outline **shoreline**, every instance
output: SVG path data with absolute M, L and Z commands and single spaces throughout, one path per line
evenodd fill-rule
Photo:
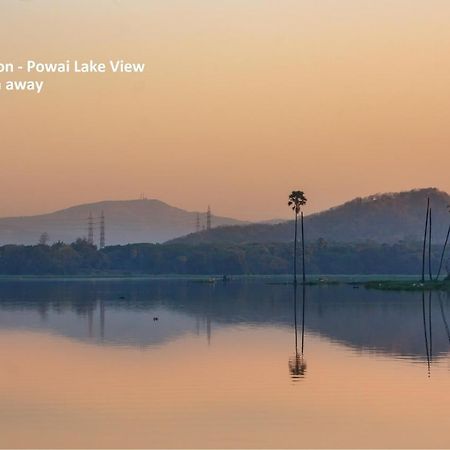
M 47 282 L 120 281 L 146 281 L 189 282 L 207 284 L 221 284 L 225 285 L 236 282 L 263 282 L 269 285 L 288 286 L 294 285 L 290 275 L 191 275 L 169 274 L 152 275 L 140 274 L 81 274 L 73 275 L 0 275 L 0 282 Z M 316 275 L 308 277 L 305 286 L 324 286 L 347 285 L 356 289 L 361 288 L 386 291 L 450 291 L 450 280 L 430 281 L 421 282 L 416 276 L 410 275 L 356 275 Z M 303 282 L 299 282 L 297 286 L 302 286 Z

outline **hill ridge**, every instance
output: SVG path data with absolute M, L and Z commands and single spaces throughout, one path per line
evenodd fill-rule
M 87 233 L 87 221 L 90 213 L 97 217 L 104 211 L 106 218 L 107 244 L 123 244 L 145 242 L 160 243 L 173 238 L 187 234 L 195 229 L 197 214 L 199 215 L 202 223 L 206 223 L 206 212 L 187 211 L 157 199 L 133 199 L 131 200 L 107 200 L 71 206 L 48 213 L 26 216 L 0 218 L 0 244 L 36 244 L 41 234 L 45 232 L 50 235 L 50 242 L 61 241 L 69 243 L 80 237 L 85 237 Z M 247 223 L 233 218 L 212 215 L 212 219 L 215 226 Z
M 402 240 L 420 240 L 423 232 L 423 223 L 425 218 L 426 198 L 430 196 L 433 207 L 433 221 L 434 233 L 437 243 L 444 240 L 450 218 L 447 212 L 447 206 L 450 202 L 449 194 L 434 187 L 430 187 L 398 192 L 379 193 L 363 197 L 358 197 L 323 211 L 305 216 L 306 236 L 308 240 L 315 240 L 321 238 L 334 242 L 355 242 L 371 240 L 382 243 L 392 243 Z M 180 243 L 210 243 L 214 242 L 235 243 L 287 242 L 293 239 L 293 219 L 279 224 L 256 224 L 222 227 L 209 231 L 190 234 L 172 241 Z

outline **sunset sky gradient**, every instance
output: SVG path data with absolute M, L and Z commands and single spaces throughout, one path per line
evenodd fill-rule
M 0 92 L 1 158 L 0 217 L 45 212 L 80 203 L 108 199 L 137 198 L 141 193 L 189 210 L 203 210 L 211 203 L 214 213 L 252 220 L 290 216 L 286 198 L 292 189 L 304 189 L 310 201 L 306 212 L 317 211 L 357 196 L 429 186 L 450 190 L 449 164 L 450 134 L 450 2 L 446 0 L 278 0 L 76 0 L 12 0 L 0 2 L 1 62 L 25 63 L 28 58 L 50 63 L 69 59 L 106 61 L 116 59 L 147 63 L 144 75 L 52 75 L 28 77 L 47 81 L 43 94 Z M 0 74 L 0 82 L 9 78 Z

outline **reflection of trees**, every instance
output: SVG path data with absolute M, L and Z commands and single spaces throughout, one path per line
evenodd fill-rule
M 302 313 L 301 336 L 301 350 L 299 353 L 298 346 L 298 335 L 297 306 L 297 284 L 294 284 L 293 288 L 294 290 L 293 294 L 294 306 L 294 319 L 295 341 L 295 355 L 289 358 L 289 368 L 292 380 L 295 381 L 305 376 L 306 368 L 306 362 L 304 358 L 304 342 L 305 320 L 305 303 L 306 299 L 305 290 L 305 284 L 302 285 Z
M 139 314 L 162 308 L 193 320 L 193 332 L 196 319 L 203 330 L 207 327 L 207 314 L 213 326 L 249 324 L 293 328 L 293 286 L 285 287 L 258 282 L 202 283 L 195 281 L 153 281 L 135 279 L 122 281 L 68 280 L 45 282 L 41 280 L 18 281 L 10 280 L 0 282 L 0 325 L 10 328 L 24 325 L 56 331 L 61 334 L 86 340 L 90 336 L 93 341 L 100 341 L 100 300 L 104 301 L 105 315 L 104 341 L 108 342 L 145 345 L 157 339 L 172 339 L 172 330 L 179 332 L 177 327 L 155 333 L 155 327 L 147 327 L 144 322 L 140 322 Z M 346 285 L 326 288 L 307 287 L 308 315 L 308 329 L 326 338 L 359 351 L 375 351 L 389 356 L 426 361 L 422 318 L 421 293 L 411 293 L 367 291 L 354 290 Z M 441 294 L 442 310 L 439 304 L 438 293 L 433 293 L 432 355 L 434 364 L 439 363 L 450 354 L 449 337 L 445 322 L 450 326 L 450 299 L 445 292 Z M 302 298 L 301 283 L 297 288 L 297 315 L 298 353 L 301 354 Z M 119 315 L 126 312 L 126 320 L 137 320 L 136 326 L 123 330 Z M 291 349 L 286 356 L 285 364 L 291 355 L 295 363 L 295 353 Z M 428 328 L 429 314 L 426 308 L 425 317 Z M 429 302 L 425 290 L 425 309 Z M 91 319 L 92 327 L 89 333 Z

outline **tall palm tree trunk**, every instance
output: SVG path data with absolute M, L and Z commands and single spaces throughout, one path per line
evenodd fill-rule
M 298 215 L 296 212 L 295 217 L 295 223 L 294 242 L 294 285 L 297 285 L 297 245 L 298 219 Z
M 428 226 L 429 206 L 430 200 L 428 196 L 427 203 L 426 218 L 425 222 L 424 235 L 423 243 L 422 262 L 422 283 L 424 283 L 425 279 L 425 262 L 426 250 L 427 232 Z
M 305 273 L 305 248 L 304 229 L 304 219 L 303 210 L 301 213 L 301 223 L 302 243 L 302 277 L 303 285 L 305 285 L 306 278 Z
M 431 258 L 432 237 L 432 210 L 430 206 L 429 213 L 429 231 L 428 250 L 428 260 L 429 276 L 429 280 L 432 281 L 433 279 L 432 275 Z
M 298 335 L 297 316 L 297 286 L 298 285 L 294 284 L 294 318 L 295 338 L 295 350 L 296 358 L 298 355 Z
M 450 235 L 450 225 L 449 225 L 445 241 L 442 251 L 440 261 L 438 272 L 436 277 L 436 281 L 438 280 L 441 272 L 442 267 L 446 249 Z
M 303 283 L 302 288 L 302 328 L 301 347 L 301 351 L 302 355 L 304 354 L 304 350 L 305 332 L 305 313 L 306 293 L 306 288 L 305 283 Z

